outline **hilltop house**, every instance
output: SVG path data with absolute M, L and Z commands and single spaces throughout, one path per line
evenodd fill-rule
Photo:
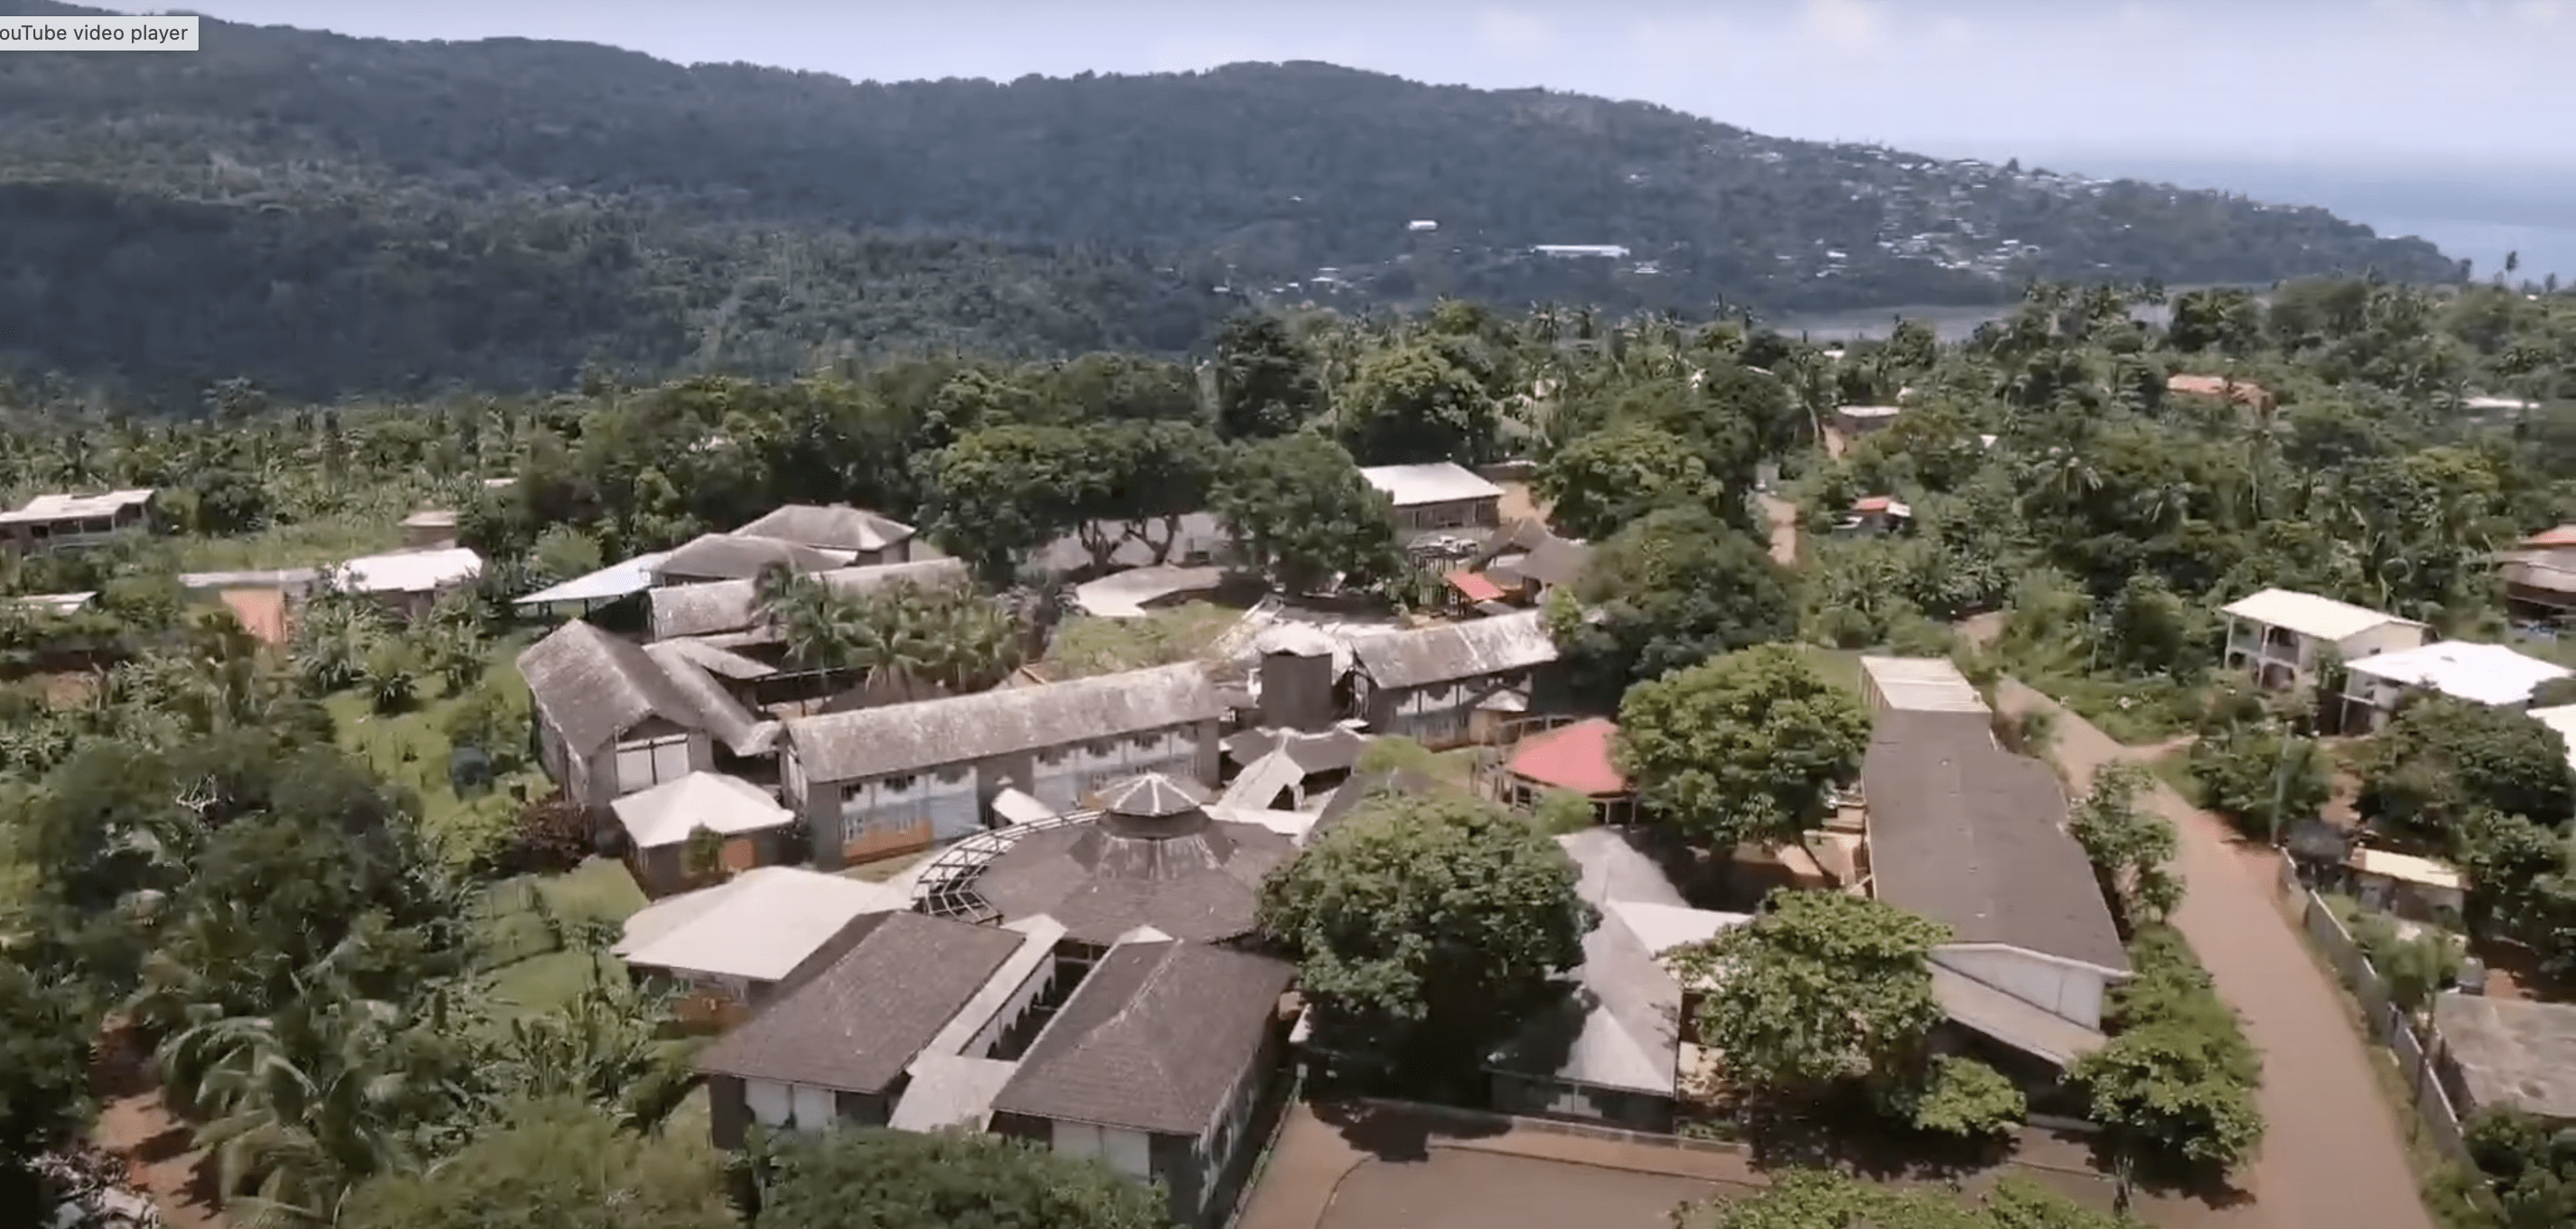
M 2004 750 L 1993 737 L 1991 711 L 1945 659 L 1862 659 L 1874 721 L 1859 791 L 1865 827 L 1859 866 L 1866 891 L 1878 899 L 1949 927 L 1953 939 L 1933 952 L 1933 990 L 1957 1031 L 1951 1038 L 2034 1088 L 2048 1088 L 2080 1056 L 2104 1044 L 2102 1024 L 2107 989 L 2130 976 L 2130 965 L 2089 860 L 2067 831 L 2067 799 L 2048 766 Z
M 2225 649 L 2227 668 L 2248 670 L 2265 689 L 2285 689 L 2315 683 L 2315 668 L 2323 652 L 2331 650 L 2347 663 L 2388 652 L 2424 645 L 2429 633 L 2423 624 L 2319 596 L 2280 589 L 2266 589 L 2222 608 L 2230 620 Z
M 38 554 L 92 547 L 108 541 L 116 533 L 131 530 L 150 532 L 157 527 L 153 509 L 155 489 L 143 488 L 112 491 L 95 495 L 48 494 L 36 496 L 20 508 L 0 513 L 0 548 L 18 554 Z
M 1558 649 L 1545 626 L 1542 610 L 1529 611 L 1359 638 L 1349 642 L 1353 659 L 1353 710 L 1375 734 L 1408 737 L 1437 750 L 1491 739 L 1493 727 L 1526 713 L 1547 680 L 1542 676 L 1558 659 Z
M 830 964 L 792 983 L 765 1009 L 703 1053 L 717 1146 L 738 1149 L 752 1125 L 811 1131 L 852 1123 L 910 1130 L 986 1129 L 1073 1156 L 1097 1158 L 1123 1174 L 1164 1185 L 1176 1224 L 1205 1225 L 1227 1205 L 1218 1196 L 1249 1158 L 1250 1120 L 1284 1044 L 1280 1004 L 1294 971 L 1283 962 L 1140 932 L 1103 947 L 1068 941 L 1053 920 L 1038 917 L 1000 929 L 898 912 L 861 918 L 857 937 Z
M 1202 665 L 1186 663 L 1167 667 L 800 718 L 786 722 L 782 774 L 788 804 L 810 825 L 818 860 L 828 866 L 908 852 L 979 831 L 989 802 L 1005 788 L 1021 790 L 1061 813 L 1112 782 L 1146 772 L 1165 772 L 1200 785 L 1212 784 L 1220 772 L 1219 725 L 1228 708 Z
M 1370 485 L 1387 495 L 1394 506 L 1400 538 L 1448 530 L 1487 530 L 1499 525 L 1501 488 L 1463 467 L 1449 461 L 1429 464 L 1364 467 L 1360 473 Z

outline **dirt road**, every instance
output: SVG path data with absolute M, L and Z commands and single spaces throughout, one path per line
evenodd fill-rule
M 2287 1229 L 2433 1229 L 2408 1163 L 2399 1113 L 2380 1094 L 2372 1056 L 2351 1023 L 2338 990 L 2316 964 L 2271 898 L 2267 864 L 2243 852 L 2224 823 L 2157 783 L 2151 799 L 2154 809 L 2172 821 L 2180 834 L 2180 866 L 2189 888 L 2174 921 L 2208 967 L 2222 997 L 2244 1016 L 2249 1036 L 2263 1054 L 2264 1080 L 2260 1101 L 2269 1132 L 2251 1173 L 2241 1181 L 2257 1196 L 2247 1223 Z M 1998 682 L 1998 701 L 2010 712 L 2044 706 L 2057 712 L 2052 754 L 2078 791 L 2104 763 L 2138 757 L 2076 715 L 2014 680 Z
M 1798 511 L 1794 505 L 1775 496 L 1765 493 L 1757 496 L 1770 526 L 1770 551 L 1774 561 L 1785 567 L 1794 567 L 1798 564 L 1799 550 Z

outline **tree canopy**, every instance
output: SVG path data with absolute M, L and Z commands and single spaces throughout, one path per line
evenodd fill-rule
M 1393 1055 L 1427 1042 L 1449 1061 L 1474 1062 L 1517 1021 L 1565 992 L 1556 975 L 1582 962 L 1581 937 L 1597 920 L 1576 893 L 1577 869 L 1561 847 L 1529 821 L 1480 801 L 1451 795 L 1390 795 L 1369 799 L 1262 885 L 1260 915 L 1263 931 L 1299 959 L 1299 990 L 1320 1013 L 1319 1036 L 1330 1044 Z
M 1676 1216 L 1677 1229 L 1881 1229 L 1898 1225 L 1910 1229 L 2138 1229 L 2141 1223 L 2125 1215 L 2095 1212 L 2018 1177 L 2009 1178 L 1973 1201 L 1938 1189 L 1908 1189 L 1873 1185 L 1840 1173 L 1792 1170 L 1779 1176 L 1757 1195 L 1724 1197 L 1686 1206 Z
M 1921 1049 L 1944 1014 L 1932 994 L 1929 952 L 1950 937 L 1946 928 L 1870 898 L 1839 892 L 1775 891 L 1758 916 L 1674 957 L 1688 982 L 1705 986 L 1695 1022 L 1699 1044 L 1722 1056 L 1726 1081 L 1736 1088 L 1786 1095 L 1819 1095 L 1839 1084 L 1910 1082 L 1926 1057 Z
M 795 1229 L 1011 1229 L 1022 1225 L 1052 1229 L 1163 1229 L 1168 1221 L 1159 1191 L 1115 1172 L 1100 1160 L 1071 1157 L 1004 1137 L 956 1131 L 926 1133 L 877 1128 L 848 1129 L 777 1137 L 765 1159 L 769 1170 L 761 1187 L 760 1224 Z
M 1637 786 L 1639 799 L 1655 821 L 1711 846 L 1790 841 L 1827 817 L 1829 791 L 1853 778 L 1867 744 L 1870 724 L 1855 695 L 1822 677 L 1799 649 L 1766 644 L 1737 652 L 1630 687 L 1620 705 L 1616 760 Z
M 337 1223 L 344 1229 L 738 1229 L 740 1223 L 726 1194 L 723 1165 L 703 1140 L 674 1134 L 650 1138 L 620 1130 L 609 1118 L 576 1101 L 558 1099 L 524 1104 L 509 1111 L 499 1128 L 485 1132 L 446 1161 L 436 1174 L 403 1173 L 376 1178 L 354 1190 Z

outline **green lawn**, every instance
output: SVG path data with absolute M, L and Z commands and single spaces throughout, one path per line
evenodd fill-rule
M 1104 618 L 1075 615 L 1061 627 L 1038 669 L 1052 679 L 1063 680 L 1173 664 L 1196 658 L 1244 617 L 1241 609 L 1208 602 L 1192 602 L 1135 618 Z
M 1862 693 L 1860 659 L 1863 654 L 1854 650 L 1831 649 L 1810 645 L 1801 646 L 1817 672 L 1827 680 L 1857 696 Z
M 317 567 L 400 547 L 401 533 L 394 518 L 355 516 L 275 526 L 255 534 L 233 537 L 187 536 L 171 539 L 181 571 L 263 570 L 296 567 Z
M 388 714 L 375 712 L 368 698 L 355 691 L 339 692 L 325 699 L 344 749 L 369 761 L 383 777 L 414 789 L 421 799 L 423 828 L 435 839 L 443 825 L 466 804 L 454 792 L 448 771 L 452 746 L 442 731 L 458 697 L 446 693 L 438 679 L 423 677 L 420 699 L 405 711 Z M 513 635 L 491 641 L 485 679 L 518 687 L 515 659 L 526 638 Z
M 570 1001 L 597 975 L 614 980 L 625 978 L 623 964 L 612 957 L 594 955 L 578 947 L 577 928 L 584 922 L 621 923 L 648 903 L 623 864 L 614 860 L 593 857 L 568 873 L 545 876 L 522 876 L 493 885 L 487 893 L 481 925 L 487 940 L 500 950 L 534 952 L 492 971 L 492 997 L 529 1013 L 541 1012 Z M 572 946 L 551 950 L 557 932 L 572 940 Z M 540 900 L 557 924 L 551 927 L 534 904 Z

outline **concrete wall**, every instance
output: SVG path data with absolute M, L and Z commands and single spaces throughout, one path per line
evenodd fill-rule
M 774 1130 L 822 1131 L 837 1125 L 885 1126 L 898 1090 L 867 1094 L 749 1080 L 727 1075 L 709 1075 L 707 1082 L 710 1095 L 711 1139 L 719 1149 L 739 1150 L 749 1130 L 755 1124 Z
M 1934 949 L 1933 962 L 2090 1029 L 2099 1029 L 2108 979 L 2102 973 L 2008 948 L 1955 945 Z
M 1374 734 L 1411 738 L 1436 751 L 1474 743 L 1482 732 L 1473 718 L 1475 704 L 1498 687 L 1508 686 L 1535 689 L 1540 684 L 1533 671 L 1523 670 L 1411 688 L 1369 688 L 1360 702 L 1361 714 Z

